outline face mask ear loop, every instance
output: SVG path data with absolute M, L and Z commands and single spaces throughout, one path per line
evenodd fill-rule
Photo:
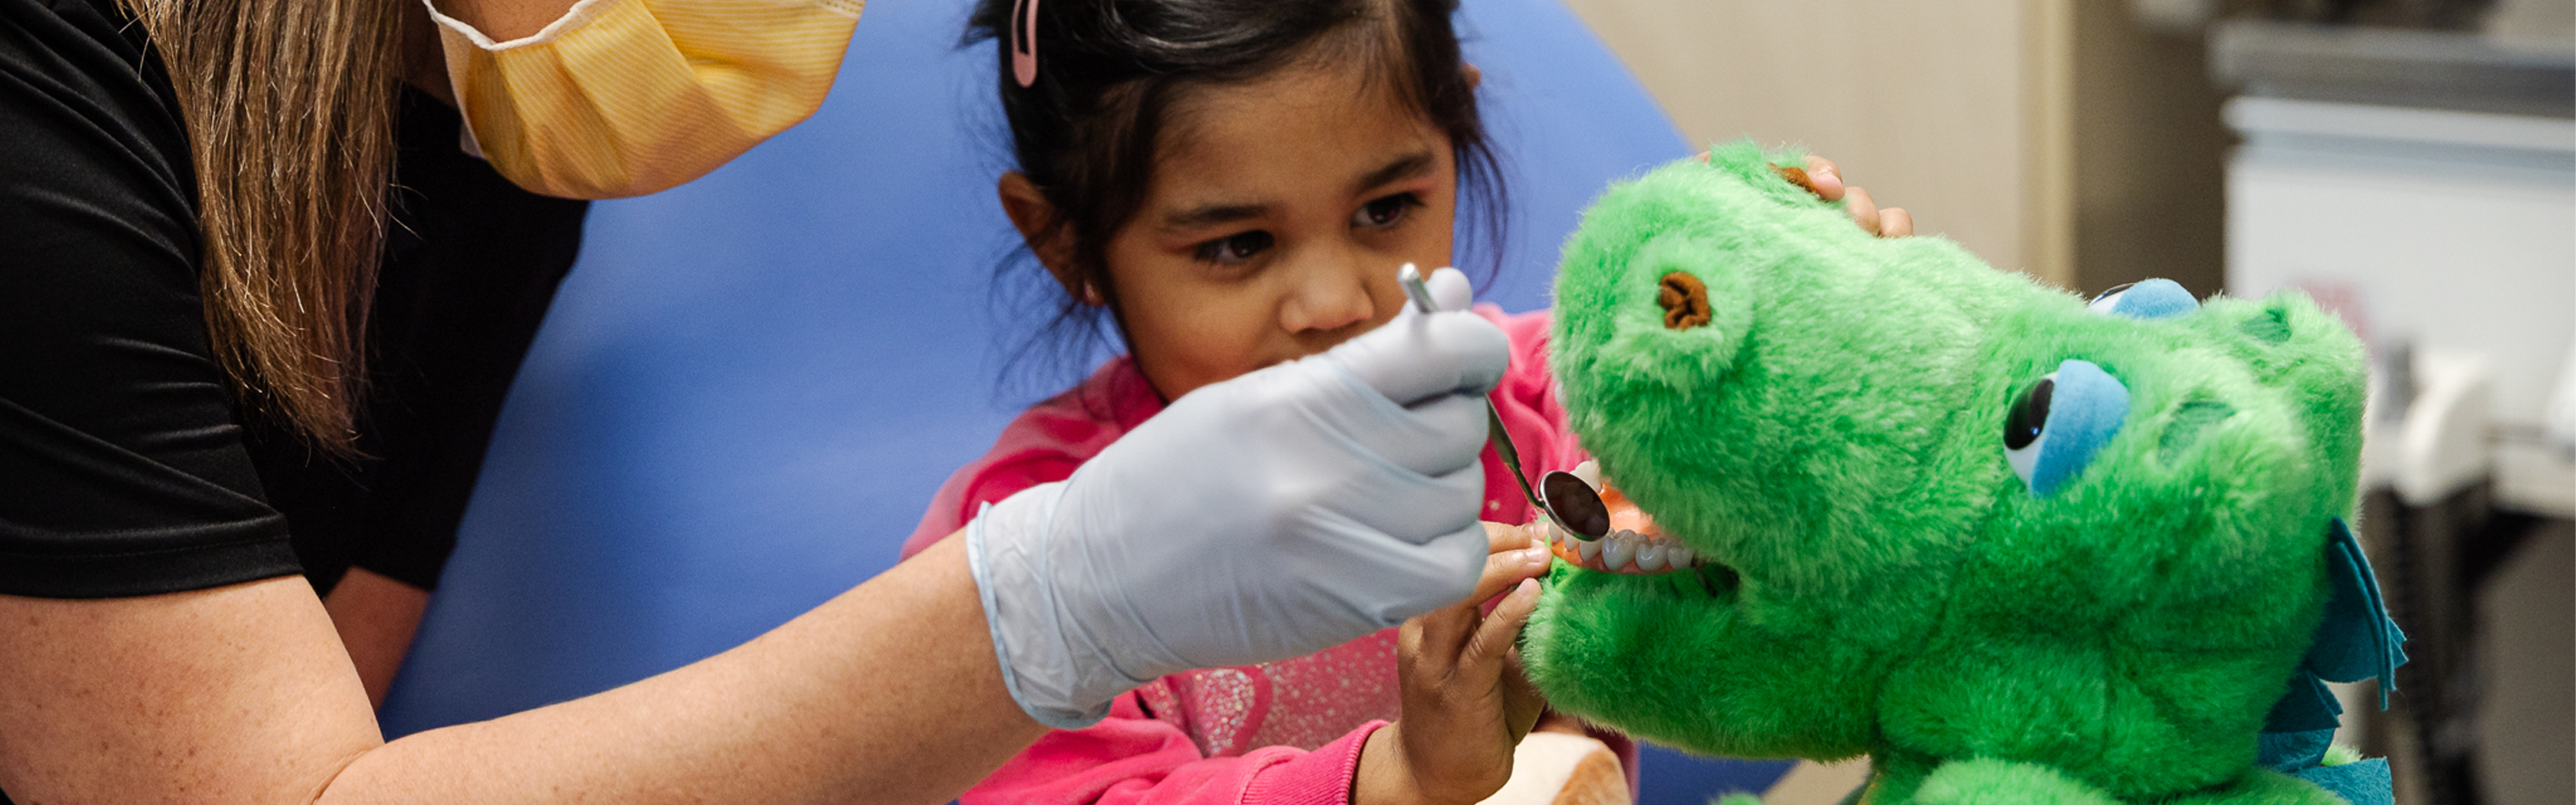
M 1036 79 L 1037 73 L 1036 32 L 1038 0 L 1023 0 L 1023 16 L 1015 20 L 1018 36 L 1017 46 L 1012 49 L 1012 60 L 1014 76 L 1018 85 L 1023 88 L 1031 87 Z

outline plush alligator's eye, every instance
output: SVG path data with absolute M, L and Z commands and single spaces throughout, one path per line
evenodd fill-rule
M 2044 436 L 2055 379 L 2053 373 L 2041 378 L 2018 398 L 2011 408 L 2005 425 L 2004 438 L 2007 459 L 2018 476 L 2027 484 L 2031 479 Z
M 2181 315 L 2197 310 L 2198 303 L 2188 290 L 2173 281 L 2164 279 L 2149 279 L 2143 281 L 2118 285 L 2101 293 L 2087 303 L 2087 309 L 2097 313 L 2143 319 L 2158 319 Z
M 2097 312 L 2108 312 L 2115 307 L 2125 293 L 2136 286 L 2135 282 L 2118 284 L 2103 291 L 2087 302 L 2087 309 Z
M 2057 370 L 2039 379 L 2016 399 L 2008 414 L 2003 438 L 2007 462 L 2034 495 L 2045 497 L 2082 472 L 2097 452 L 2116 434 L 2129 409 L 2129 396 L 2125 385 L 2091 362 L 2073 359 L 2062 361 Z

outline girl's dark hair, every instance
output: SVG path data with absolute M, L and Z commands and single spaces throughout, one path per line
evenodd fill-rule
M 1012 69 L 1031 0 L 979 0 L 961 46 L 994 39 L 997 83 L 1018 167 L 1057 212 L 1042 235 L 1069 238 L 1068 283 L 1049 279 L 1038 288 L 1092 286 L 1108 304 L 1089 306 L 1071 292 L 1051 296 L 1055 314 L 1014 353 L 1005 371 L 1031 359 L 1076 378 L 1103 345 L 1119 305 L 1104 265 L 1105 243 L 1139 211 L 1150 185 L 1157 143 L 1171 106 L 1192 89 L 1252 82 L 1276 70 L 1304 63 L 1350 66 L 1371 81 L 1390 81 L 1393 97 L 1446 133 L 1457 169 L 1462 242 L 1477 244 L 1486 277 L 1499 262 L 1505 216 L 1499 166 L 1491 151 L 1452 23 L 1458 0 L 1048 0 L 1036 4 L 1036 80 L 1020 87 Z M 1038 264 L 1022 250 L 1003 263 L 996 286 L 1012 287 L 1010 273 Z

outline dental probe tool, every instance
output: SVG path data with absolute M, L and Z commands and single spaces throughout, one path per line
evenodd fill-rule
M 1489 420 L 1489 441 L 1532 507 L 1546 514 L 1553 522 L 1586 541 L 1597 540 L 1607 535 L 1610 527 L 1607 508 L 1592 487 L 1569 473 L 1554 470 L 1541 480 L 1548 493 L 1544 499 L 1530 486 L 1516 450 L 1489 396 L 1485 399 Z M 1399 282 L 1418 311 L 1427 315 L 1440 310 L 1416 264 L 1407 262 L 1399 270 Z

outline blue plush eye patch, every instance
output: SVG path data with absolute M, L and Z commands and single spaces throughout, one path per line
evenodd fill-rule
M 2005 444 L 2007 459 L 2035 497 L 2047 497 L 2079 473 L 2116 434 L 2129 411 L 2128 388 L 2092 362 L 2070 358 L 2027 390 L 2015 404 L 2008 420 Z

